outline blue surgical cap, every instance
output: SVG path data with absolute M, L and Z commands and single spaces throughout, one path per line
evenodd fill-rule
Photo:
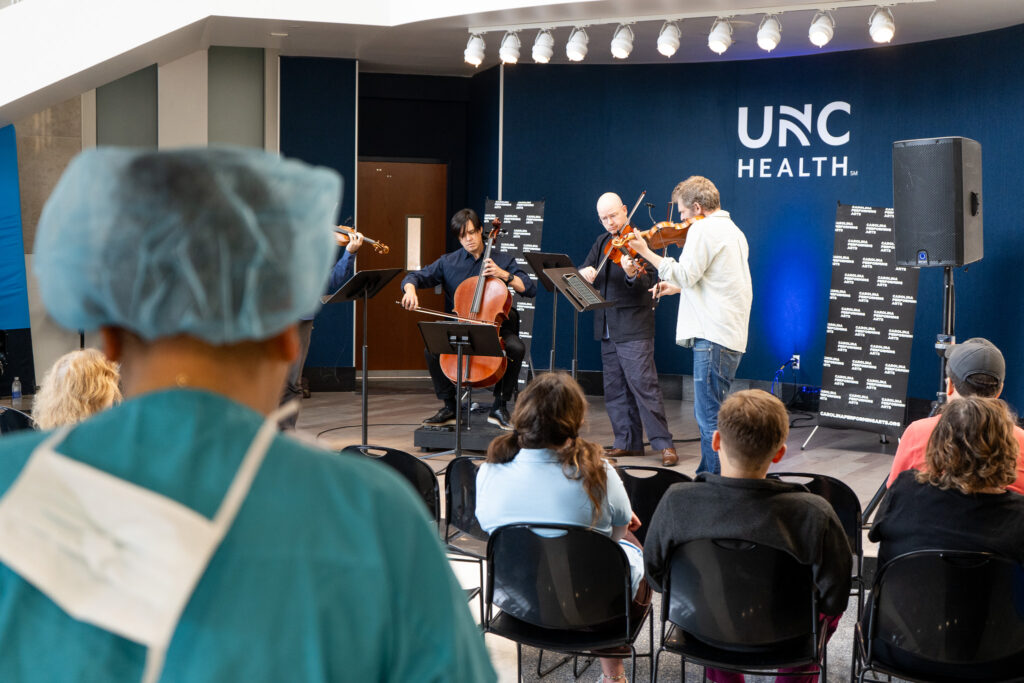
M 148 340 L 185 333 L 217 345 L 269 338 L 317 309 L 335 254 L 334 212 L 341 196 L 341 178 L 334 172 L 253 149 L 214 147 L 162 151 L 102 148 L 85 151 L 72 161 L 44 207 L 37 230 L 33 263 L 43 302 L 56 321 L 68 329 L 94 330 L 101 326 L 125 327 Z

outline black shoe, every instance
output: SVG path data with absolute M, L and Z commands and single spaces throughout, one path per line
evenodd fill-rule
M 493 407 L 489 413 L 487 419 L 488 423 L 498 426 L 501 430 L 511 431 L 513 430 L 507 410 L 503 407 Z
M 422 421 L 422 425 L 434 427 L 449 425 L 454 425 L 456 421 L 456 413 L 454 409 L 445 405 L 432 416 Z

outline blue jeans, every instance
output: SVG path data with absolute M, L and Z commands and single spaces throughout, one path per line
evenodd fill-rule
M 717 427 L 719 409 L 727 394 L 735 377 L 736 371 L 743 354 L 704 339 L 696 339 L 693 347 L 694 361 L 694 410 L 701 437 L 701 460 L 696 473 L 707 472 L 720 475 L 720 465 L 718 455 L 711 447 L 712 436 Z

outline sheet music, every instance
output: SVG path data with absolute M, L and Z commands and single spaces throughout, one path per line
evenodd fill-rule
M 564 274 L 562 277 L 568 285 L 570 290 L 578 302 L 584 307 L 596 304 L 601 303 L 601 299 L 595 296 L 591 290 L 581 278 L 574 274 Z

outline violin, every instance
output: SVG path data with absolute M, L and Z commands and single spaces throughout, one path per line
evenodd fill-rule
M 628 242 L 633 239 L 643 238 L 652 249 L 661 249 L 671 245 L 677 245 L 682 246 L 685 242 L 689 229 L 693 223 L 704 218 L 702 214 L 677 223 L 669 221 L 659 222 L 649 229 L 642 231 L 623 232 L 622 236 L 613 238 L 612 243 L 618 246 L 617 242 L 622 242 L 622 246 L 626 247 L 631 253 L 637 253 L 628 247 Z
M 481 262 L 481 274 L 468 278 L 459 284 L 454 294 L 455 314 L 465 321 L 500 326 L 507 318 L 512 306 L 513 298 L 506 283 L 495 277 L 482 276 L 483 266 L 490 257 L 493 245 L 501 231 L 501 221 L 496 217 L 492 222 L 493 229 L 489 233 L 488 240 Z M 473 387 L 487 387 L 496 384 L 503 376 L 507 367 L 507 357 L 477 356 L 463 356 L 462 383 Z M 454 354 L 442 354 L 439 358 L 442 371 L 453 383 L 457 381 L 458 371 L 458 356 Z
M 356 233 L 356 229 L 345 226 L 336 226 L 335 231 L 339 236 L 338 241 L 341 245 L 345 245 L 349 243 Z M 387 254 L 390 250 L 388 246 L 378 241 L 372 239 L 363 235 L 364 242 L 372 245 L 375 251 L 380 254 Z

